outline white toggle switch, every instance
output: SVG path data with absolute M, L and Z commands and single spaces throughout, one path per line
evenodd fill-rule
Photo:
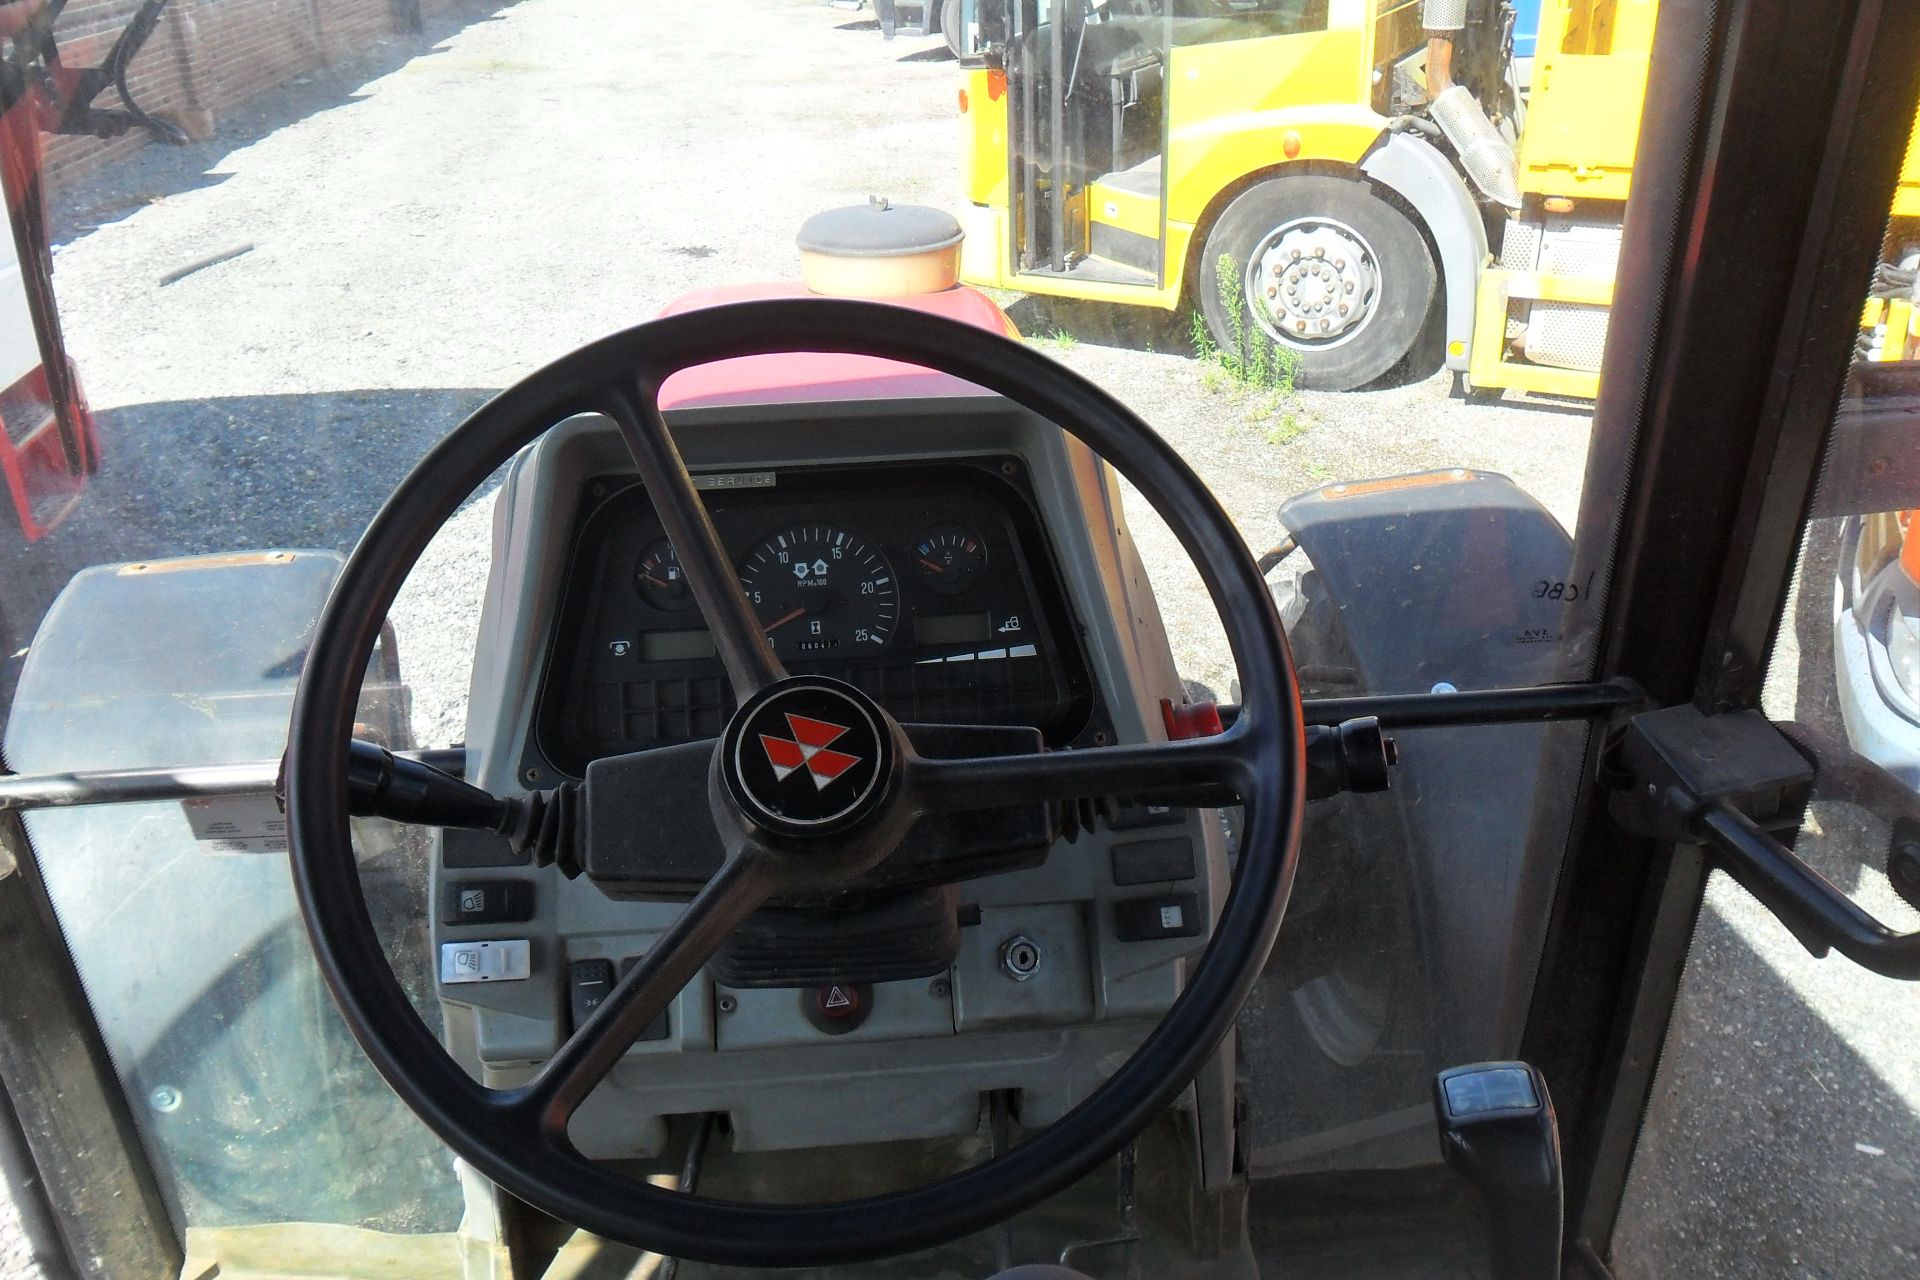
M 530 976 L 530 943 L 526 940 L 487 941 L 442 943 L 440 958 L 440 980 L 444 984 L 523 980 Z

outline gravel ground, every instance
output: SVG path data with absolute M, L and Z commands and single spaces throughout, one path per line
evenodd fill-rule
M 34 1263 L 31 1247 L 22 1232 L 18 1213 L 11 1199 L 10 1188 L 0 1187 L 0 1202 L 0 1275 L 12 1280 L 38 1280 L 42 1273 Z
M 486 395 L 584 341 L 646 318 L 686 288 L 796 275 L 793 234 L 807 214 L 877 193 L 943 205 L 956 201 L 959 145 L 950 65 L 936 40 L 881 43 L 870 22 L 802 0 L 743 0 L 727 5 L 602 5 L 589 0 L 468 1 L 420 38 L 403 38 L 267 97 L 206 145 L 144 154 L 61 198 L 56 266 L 69 341 L 101 421 L 107 463 L 74 519 L 36 547 L 0 562 L 6 653 L 18 656 L 43 609 L 73 569 L 95 562 L 273 545 L 348 547 L 404 467 Z M 1279 501 L 1323 482 L 1464 464 L 1508 473 L 1571 525 L 1581 482 L 1589 418 L 1570 406 L 1454 402 L 1442 377 L 1348 395 L 1297 394 L 1275 411 L 1259 396 L 1214 388 L 1187 351 L 1180 319 L 1008 296 L 1011 311 L 1035 342 L 1131 403 L 1195 465 L 1256 549 L 1274 541 Z M 492 504 L 483 492 L 440 536 L 395 612 L 424 742 L 458 739 Z M 1217 631 L 1164 530 L 1136 509 L 1130 515 L 1163 599 L 1183 672 L 1218 689 L 1230 674 Z M 1765 1153 L 1739 1147 L 1715 1167 L 1677 1166 L 1652 1197 L 1662 1224 L 1780 1178 Z M 1731 963 L 1732 994 L 1769 1044 L 1808 1020 L 1799 987 L 1754 985 Z M 1758 956 L 1794 951 L 1716 898 L 1711 920 L 1729 920 L 1725 951 L 1775 974 Z M 1863 1065 L 1834 1058 L 1822 1089 L 1885 1078 L 1877 1047 Z M 1711 1265 L 1636 1274 L 1767 1276 L 1728 1254 Z M 162 287 L 162 273 L 241 244 L 251 251 Z M 1876 1168 L 1915 1168 L 1911 1144 Z

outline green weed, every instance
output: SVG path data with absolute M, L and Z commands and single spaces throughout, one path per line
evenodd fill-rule
M 1278 445 L 1289 443 L 1303 435 L 1311 424 L 1309 420 L 1302 415 L 1289 411 L 1283 411 L 1270 424 L 1266 432 L 1266 439 L 1269 444 Z
M 1196 311 L 1190 314 L 1189 333 L 1195 356 L 1202 365 L 1201 382 L 1204 389 L 1216 393 L 1232 389 L 1255 392 L 1259 400 L 1249 411 L 1249 418 L 1271 420 L 1266 436 L 1270 443 L 1284 443 L 1298 437 L 1312 424 L 1288 406 L 1296 387 L 1299 359 L 1296 353 L 1267 334 L 1249 315 L 1240 283 L 1241 272 L 1230 256 L 1223 255 L 1218 262 L 1219 301 L 1228 318 L 1229 340 L 1224 348 L 1216 341 L 1202 313 Z

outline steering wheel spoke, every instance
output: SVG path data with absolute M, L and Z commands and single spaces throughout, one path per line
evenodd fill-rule
M 745 918 L 766 901 L 776 883 L 759 848 L 749 844 L 734 854 L 589 1017 L 562 1045 L 537 1076 L 510 1099 L 507 1106 L 528 1116 L 548 1138 L 564 1142 L 566 1125 L 585 1097 L 594 1089 L 650 1023 L 657 1019 Z
M 656 389 L 649 383 L 632 391 L 615 387 L 608 398 L 607 413 L 613 419 L 634 460 L 645 489 L 673 547 L 692 594 L 710 630 L 737 699 L 742 702 L 786 675 L 738 581 L 734 568 L 659 409 Z
M 936 814 L 1029 803 L 1109 796 L 1166 799 L 1181 803 L 1221 804 L 1243 799 L 1251 789 L 1251 761 L 1245 732 L 1236 727 L 1226 733 L 1204 738 L 1047 752 L 1035 755 L 1004 755 L 935 760 L 913 755 L 907 762 L 905 787 L 912 803 L 923 813 Z

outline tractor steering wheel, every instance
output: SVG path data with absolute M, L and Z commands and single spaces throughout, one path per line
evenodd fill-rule
M 660 1254 L 734 1266 L 842 1264 L 921 1249 L 985 1228 L 1059 1191 L 1117 1152 L 1177 1098 L 1231 1026 L 1272 948 L 1294 876 L 1303 801 L 1304 751 L 1299 691 L 1281 623 L 1253 558 L 1226 515 L 1187 464 L 1139 418 L 1094 384 L 1015 341 L 943 318 L 878 303 L 806 299 L 718 306 L 645 323 L 580 349 L 497 396 L 439 442 L 394 491 L 352 553 L 318 622 L 294 707 L 286 774 L 294 882 L 320 967 L 351 1031 L 398 1096 L 462 1158 L 506 1190 L 566 1223 Z M 555 423 L 582 412 L 606 415 L 623 435 L 721 655 L 740 707 L 711 752 L 708 788 L 684 799 L 687 820 L 713 823 L 726 847 L 727 861 L 641 961 L 527 1085 L 504 1090 L 482 1086 L 454 1061 L 419 1017 L 386 963 L 363 898 L 347 820 L 347 749 L 361 680 L 382 623 L 417 558 L 446 519 L 497 467 Z M 830 1204 L 751 1204 L 678 1194 L 615 1173 L 583 1157 L 568 1139 L 568 1119 L 645 1027 L 701 969 L 738 923 L 771 895 L 840 882 L 880 864 L 922 815 L 1184 787 L 1230 790 L 1246 806 L 1245 835 L 1226 905 L 1180 996 L 1131 1057 L 1075 1109 L 1008 1152 L 958 1174 L 910 1190 Z M 791 351 L 865 354 L 940 370 L 1007 397 L 1073 433 L 1127 477 L 1164 517 L 1194 563 L 1223 621 L 1246 693 L 1239 719 L 1220 736 L 953 761 L 922 759 L 887 711 L 850 685 L 787 674 L 769 648 L 656 403 L 659 385 L 672 372 L 721 359 Z M 781 812 L 733 746 L 764 716 L 815 706 L 820 698 L 867 736 L 855 797 L 835 813 Z

